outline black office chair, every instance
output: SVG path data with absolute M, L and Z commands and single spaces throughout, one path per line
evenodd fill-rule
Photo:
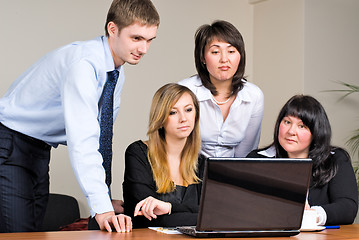
M 74 197 L 66 195 L 60 194 L 50 193 L 47 207 L 45 215 L 43 224 L 41 228 L 42 231 L 59 231 L 61 227 L 70 224 L 74 222 L 80 218 L 80 213 L 78 203 Z

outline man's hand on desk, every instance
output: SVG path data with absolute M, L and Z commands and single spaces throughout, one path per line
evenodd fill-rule
M 112 228 L 113 228 L 118 232 L 128 232 L 132 231 L 132 222 L 131 217 L 121 214 L 116 215 L 113 211 L 109 212 L 108 212 L 100 214 L 95 214 L 95 218 L 101 230 L 107 230 L 108 232 L 112 232 Z

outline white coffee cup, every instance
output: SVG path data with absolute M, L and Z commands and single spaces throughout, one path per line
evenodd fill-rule
M 316 211 L 314 210 L 304 210 L 302 221 L 301 229 L 314 229 L 318 226 L 317 223 L 317 218 L 318 216 Z

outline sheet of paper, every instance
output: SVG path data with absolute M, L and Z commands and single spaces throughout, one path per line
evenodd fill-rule
M 149 227 L 149 229 L 157 231 L 162 233 L 169 234 L 183 234 L 181 233 L 174 228 L 157 227 Z

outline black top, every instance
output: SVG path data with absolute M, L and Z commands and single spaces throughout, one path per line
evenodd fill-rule
M 337 148 L 332 150 L 332 158 L 338 165 L 338 170 L 335 176 L 324 186 L 312 188 L 313 184 L 312 179 L 310 184 L 308 200 L 310 206 L 320 206 L 325 210 L 327 217 L 326 225 L 336 225 L 349 224 L 353 223 L 357 213 L 358 207 L 358 190 L 355 176 L 351 162 L 344 150 L 339 148 Z M 256 158 L 263 157 L 269 157 L 260 154 L 260 150 L 254 150 L 246 156 L 249 157 Z
M 147 153 L 148 149 L 146 144 L 139 140 L 128 146 L 125 153 L 125 170 L 123 186 L 124 208 L 125 214 L 132 217 L 133 224 L 133 228 L 140 228 L 152 226 L 157 226 L 170 227 L 196 225 L 199 206 L 202 183 L 192 184 L 187 187 L 179 186 L 172 192 L 165 194 L 159 194 L 156 192 L 157 188 L 153 176 L 151 166 L 147 157 Z M 133 216 L 136 204 L 149 196 L 151 196 L 157 199 L 172 203 L 171 215 L 161 215 L 151 221 L 143 216 Z M 200 155 L 198 165 L 198 171 L 197 175 L 202 181 L 204 168 L 205 158 Z

